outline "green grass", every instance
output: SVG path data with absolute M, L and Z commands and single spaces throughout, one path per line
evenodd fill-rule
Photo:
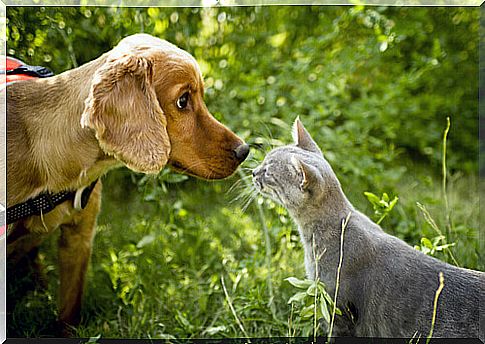
M 299 318 L 297 308 L 292 311 L 287 302 L 296 290 L 284 279 L 291 276 L 303 279 L 305 275 L 302 249 L 296 228 L 285 210 L 268 200 L 255 199 L 261 204 L 270 239 L 270 265 L 265 257 L 267 248 L 260 218 L 254 205 L 249 206 L 245 212 L 241 211 L 243 201 L 231 202 L 239 193 L 238 188 L 228 194 L 229 187 L 237 181 L 237 177 L 221 182 L 205 182 L 193 179 L 169 185 L 167 193 L 161 193 L 155 201 L 143 200 L 152 190 L 147 186 L 140 190 L 131 180 L 131 175 L 124 169 L 111 172 L 105 179 L 102 210 L 98 222 L 82 315 L 82 321 L 76 336 L 89 337 L 101 334 L 103 338 L 127 337 L 140 338 L 169 338 L 240 337 L 244 335 L 229 306 L 220 281 L 224 278 L 228 296 L 245 331 L 252 337 L 287 336 L 289 332 L 289 316 L 293 336 L 306 336 L 312 319 Z M 381 224 L 386 231 L 402 238 L 412 245 L 419 244 L 421 237 L 432 238 L 435 234 L 416 205 L 417 201 L 425 205 L 439 226 L 444 229 L 446 218 L 442 201 L 440 178 L 429 175 L 424 167 L 414 165 L 390 194 L 399 196 L 399 201 L 395 208 Z M 451 250 L 461 266 L 484 270 L 484 265 L 480 264 L 478 232 L 478 201 L 477 176 L 453 175 L 448 180 L 448 200 L 453 227 L 447 241 L 457 243 Z M 56 316 L 57 270 L 55 265 L 57 237 L 53 235 L 42 247 L 42 258 L 49 284 L 49 289 L 32 291 L 18 301 L 17 306 L 9 316 L 8 329 L 9 336 L 45 336 L 50 334 Z M 357 208 L 372 216 L 373 210 L 362 192 L 369 191 L 379 194 L 390 190 L 370 190 L 344 183 L 344 190 Z M 268 273 L 270 275 L 274 297 L 272 309 L 269 303 Z M 438 252 L 437 257 L 450 262 L 450 258 L 445 252 Z

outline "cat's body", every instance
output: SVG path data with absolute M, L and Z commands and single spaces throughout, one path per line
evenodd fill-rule
M 485 273 L 456 267 L 419 252 L 401 240 L 385 233 L 380 227 L 354 208 L 346 198 L 334 173 L 317 146 L 298 120 L 295 125 L 295 145 L 278 148 L 269 153 L 262 165 L 253 172 L 255 184 L 259 190 L 273 198 L 286 207 L 298 225 L 305 252 L 305 264 L 308 277 L 315 280 L 317 268 L 318 278 L 325 283 L 330 294 L 335 292 L 337 269 L 339 263 L 342 228 L 342 221 L 350 215 L 344 230 L 343 255 L 337 304 L 344 314 L 337 317 L 333 336 L 387 337 L 427 337 L 430 332 L 436 292 L 439 286 L 439 272 L 444 274 L 444 287 L 438 298 L 433 337 L 478 337 L 484 339 L 484 318 L 483 309 L 485 301 Z M 321 257 L 317 265 L 315 257 Z

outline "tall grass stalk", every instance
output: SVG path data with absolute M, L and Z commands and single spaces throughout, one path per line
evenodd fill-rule
M 418 331 L 415 331 L 412 337 L 408 342 L 408 344 L 413 344 L 414 338 L 415 340 L 416 338 L 416 343 L 414 344 L 418 344 L 421 336 L 420 334 L 417 338 L 415 337 L 418 335 Z
M 326 250 L 325 248 L 318 256 L 317 254 L 314 233 L 312 236 L 312 249 L 315 266 L 314 283 L 315 287 L 314 302 L 313 333 L 314 342 L 316 343 L 318 328 L 319 328 L 319 324 L 317 324 L 318 318 L 318 313 L 317 309 L 318 305 L 318 285 L 320 280 L 319 279 L 319 262 L 322 257 L 325 254 Z
M 313 338 L 315 343 L 316 343 L 317 333 L 318 328 L 317 323 L 317 311 L 318 285 L 319 280 L 318 267 L 318 261 L 316 251 L 315 237 L 313 232 L 312 237 L 312 251 L 315 264 L 315 272 L 314 281 L 315 285 L 314 296 L 314 300 L 313 333 Z
M 237 315 L 237 314 L 232 303 L 232 301 L 228 293 L 225 285 L 224 278 L 225 277 L 221 276 L 221 282 L 225 296 L 226 300 L 233 315 L 239 327 L 243 334 L 244 334 L 245 338 L 249 338 L 249 336 L 246 331 L 241 321 Z
M 442 149 L 442 194 L 445 206 L 445 219 L 446 223 L 447 235 L 449 236 L 451 232 L 451 222 L 449 206 L 446 187 L 447 183 L 447 167 L 446 163 L 447 145 L 447 138 L 450 127 L 450 119 L 451 118 L 447 117 L 447 125 L 444 132 L 443 136 Z
M 339 263 L 337 269 L 336 284 L 335 286 L 334 301 L 331 320 L 330 327 L 327 338 L 327 343 L 329 343 L 332 335 L 334 325 L 337 303 L 338 291 L 339 289 L 341 268 L 343 260 L 343 255 L 344 233 L 348 223 L 351 216 L 351 212 L 350 211 L 346 218 L 342 220 L 342 228 L 340 242 L 340 252 Z
M 294 307 L 293 303 L 291 303 L 291 308 L 290 315 L 288 321 L 288 336 L 291 344 L 291 338 L 294 337 L 296 329 L 292 331 L 293 325 L 292 321 L 293 317 Z
M 433 313 L 432 317 L 431 328 L 428 336 L 426 342 L 426 344 L 428 344 L 432 337 L 436 319 L 437 307 L 438 299 L 442 290 L 444 287 L 444 276 L 442 272 L 440 272 L 439 275 L 439 284 L 440 282 L 438 289 L 436 290 L 433 307 Z

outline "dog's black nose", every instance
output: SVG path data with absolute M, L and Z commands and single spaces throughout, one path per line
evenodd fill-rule
M 234 150 L 234 154 L 237 160 L 238 160 L 241 162 L 245 160 L 249 153 L 249 145 L 247 144 L 241 144 L 235 149 Z

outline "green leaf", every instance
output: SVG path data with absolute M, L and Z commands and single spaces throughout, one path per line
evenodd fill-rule
M 305 292 L 300 292 L 295 294 L 288 300 L 288 304 L 291 304 L 293 302 L 300 302 L 304 300 L 307 296 L 307 293 Z
M 383 201 L 387 203 L 389 201 L 389 197 L 387 193 L 383 193 L 382 198 Z
M 268 43 L 275 48 L 280 47 L 285 41 L 288 35 L 288 33 L 287 32 L 283 32 L 272 36 L 268 38 Z
M 157 334 L 157 339 L 174 340 L 177 338 L 175 337 L 174 336 L 170 334 L 163 333 L 161 334 Z
M 428 248 L 424 246 L 423 247 L 422 245 L 421 250 L 424 254 L 430 254 L 431 252 L 432 251 Z
M 309 280 L 301 280 L 294 277 L 289 277 L 285 279 L 287 281 L 292 285 L 297 288 L 302 289 L 306 289 L 313 284 L 313 281 Z
M 379 202 L 379 206 L 384 209 L 387 209 L 389 205 L 387 201 L 383 200 L 380 200 Z
M 399 198 L 396 196 L 389 204 L 389 208 L 388 206 L 389 211 L 391 211 L 397 203 Z
M 436 252 L 437 251 L 441 251 L 450 247 L 456 246 L 455 245 L 455 243 L 449 243 L 451 244 L 440 245 L 435 247 Z
M 440 241 L 445 239 L 445 237 L 441 235 L 438 236 L 434 238 L 433 239 L 433 246 L 436 247 L 439 243 Z
M 321 289 L 321 293 L 327 302 L 327 303 L 331 305 L 332 303 L 333 305 L 333 300 L 331 296 L 329 295 L 327 291 L 323 289 L 322 291 Z
M 117 262 L 118 258 L 116 254 L 113 249 L 110 249 L 109 253 L 110 255 L 111 260 L 113 263 Z
M 380 201 L 380 199 L 374 194 L 370 192 L 364 192 L 365 197 L 366 196 L 370 203 L 374 205 L 378 205 Z
M 330 315 L 328 310 L 328 306 L 326 302 L 325 301 L 325 297 L 324 299 L 323 294 L 320 298 L 320 307 L 323 319 L 328 323 L 330 323 Z
M 315 294 L 317 291 L 317 285 L 314 281 L 314 283 L 308 287 L 307 292 L 306 290 L 307 295 L 311 296 L 315 296 Z
M 303 318 L 308 318 L 313 316 L 314 314 L 314 304 L 311 304 L 311 305 L 304 307 L 300 312 L 300 316 Z
M 193 330 L 193 326 L 185 316 L 179 311 L 177 311 L 177 313 L 175 317 L 176 319 L 183 328 L 189 331 Z
M 90 337 L 88 341 L 85 343 L 97 343 L 97 341 L 101 338 L 101 334 L 98 335 L 93 337 Z
M 152 234 L 150 234 L 145 236 L 137 243 L 136 247 L 138 248 L 141 248 L 151 243 L 156 239 L 154 235 Z
M 432 249 L 433 248 L 433 244 L 432 243 L 428 238 L 424 237 L 422 238 L 421 239 L 421 245 L 429 249 Z
M 165 176 L 164 175 L 163 181 L 165 182 L 174 184 L 175 183 L 179 183 L 184 181 L 188 179 L 188 176 L 180 174 L 175 173 L 171 173 Z
M 227 327 L 223 325 L 215 327 L 209 327 L 205 329 L 205 330 L 201 333 L 206 334 L 211 336 L 221 332 L 225 332 L 227 329 Z

